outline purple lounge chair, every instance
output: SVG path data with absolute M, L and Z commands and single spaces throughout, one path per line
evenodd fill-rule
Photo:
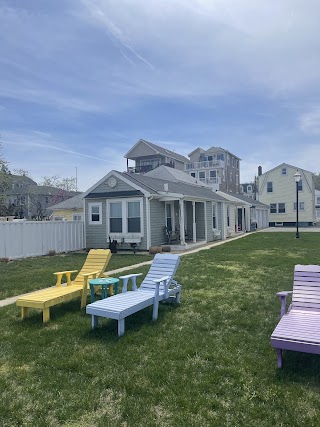
M 276 294 L 281 299 L 281 318 L 277 326 L 271 336 L 271 345 L 277 350 L 278 362 L 278 367 L 282 368 L 282 350 L 289 350 L 316 354 L 320 354 L 320 266 L 316 265 L 296 265 L 294 272 L 294 282 L 293 291 L 283 291 Z M 292 293 L 292 302 L 286 314 L 286 297 Z

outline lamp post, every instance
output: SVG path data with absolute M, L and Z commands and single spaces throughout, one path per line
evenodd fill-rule
M 298 238 L 300 237 L 299 232 L 299 209 L 298 192 L 298 185 L 301 179 L 301 176 L 299 172 L 297 171 L 294 175 L 294 180 L 296 183 L 296 238 Z

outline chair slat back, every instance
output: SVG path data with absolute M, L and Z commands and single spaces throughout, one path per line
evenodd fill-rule
M 91 249 L 88 254 L 85 262 L 82 268 L 74 280 L 72 284 L 79 285 L 83 286 L 83 274 L 99 271 L 97 277 L 101 277 L 104 272 L 109 261 L 111 257 L 111 251 L 108 249 Z
M 292 308 L 295 309 L 310 311 L 316 311 L 320 312 L 320 265 L 296 265 L 294 272 L 294 284 L 292 298 Z
M 176 254 L 156 254 L 154 258 L 150 268 L 146 276 L 140 285 L 140 289 L 152 290 L 155 289 L 155 283 L 152 281 L 155 279 L 159 279 L 165 276 L 169 276 L 169 286 L 173 279 L 180 262 L 180 256 Z M 165 291 L 164 286 L 160 284 L 160 292 Z

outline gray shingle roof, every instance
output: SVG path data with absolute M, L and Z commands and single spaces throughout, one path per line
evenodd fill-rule
M 125 158 L 131 158 L 128 156 L 131 151 L 137 144 L 142 142 L 143 143 L 147 145 L 154 150 L 155 150 L 155 152 L 165 156 L 168 156 L 178 160 L 182 162 L 189 162 L 190 160 L 186 157 L 179 154 L 173 151 L 167 149 L 158 145 L 143 139 L 140 139 L 136 145 L 126 153 Z
M 144 175 L 130 173 L 124 172 L 125 173 L 117 172 L 124 177 L 152 194 L 159 194 L 160 192 L 164 192 L 164 184 L 167 183 L 168 185 L 168 192 L 171 193 L 182 194 L 189 197 L 200 198 L 218 201 L 226 201 L 226 199 L 219 195 L 214 192 L 211 188 L 198 185 L 193 185 L 188 183 L 180 182 L 174 182 L 167 179 L 159 179 Z
M 54 210 L 69 209 L 79 209 L 83 208 L 83 198 L 82 194 L 79 194 L 75 196 L 63 201 L 51 206 L 50 209 Z

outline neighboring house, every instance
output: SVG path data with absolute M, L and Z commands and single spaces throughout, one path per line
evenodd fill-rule
M 123 156 L 127 159 L 127 172 L 141 173 L 142 174 L 154 169 L 159 166 L 164 165 L 181 170 L 184 170 L 184 164 L 189 161 L 189 159 L 181 155 L 145 140 L 141 139 Z M 129 160 L 133 160 L 135 163 L 134 167 L 129 166 Z
M 253 199 L 257 198 L 256 197 L 256 186 L 255 184 L 251 182 L 252 183 L 242 183 L 240 186 L 240 194 L 244 195 Z
M 237 233 L 235 210 L 227 206 L 234 206 L 235 202 L 229 201 L 219 195 L 207 186 L 197 184 L 196 180 L 192 180 L 183 172 L 175 171 L 171 174 L 168 167 L 160 166 L 158 171 L 153 171 L 158 177 L 149 176 L 144 174 L 123 173 L 115 171 L 111 171 L 83 195 L 85 202 L 86 247 L 91 248 L 99 248 L 108 247 L 109 238 L 117 241 L 125 250 L 131 246 L 139 245 L 139 249 L 146 250 L 153 246 L 167 243 L 167 230 L 174 232 L 181 244 L 186 245 L 188 241 L 193 242 L 209 242 L 219 238 L 223 239 Z M 158 174 L 162 168 L 162 179 Z
M 218 195 L 219 194 L 230 200 L 237 202 L 237 204 L 235 207 L 237 211 L 236 214 L 238 231 L 253 231 L 257 229 L 261 229 L 269 227 L 268 215 L 269 211 L 269 206 L 264 204 L 245 195 L 236 195 L 222 192 L 218 191 Z
M 320 192 L 319 190 L 315 190 L 315 221 L 318 223 L 320 223 Z
M 258 188 L 257 197 L 259 201 L 269 206 L 269 226 L 296 226 L 296 220 L 297 209 L 296 202 L 296 183 L 294 180 L 294 176 L 297 171 L 301 174 L 301 180 L 298 185 L 299 221 L 299 226 L 309 226 L 314 224 L 315 220 L 315 190 L 314 186 L 313 173 L 309 171 L 284 163 L 259 176 L 258 177 Z
M 56 221 L 60 220 L 83 221 L 84 219 L 83 197 L 82 194 L 79 194 L 66 200 L 56 204 L 50 207 L 53 213 L 50 219 Z
M 220 190 L 228 193 L 232 193 L 236 194 L 240 192 L 240 187 L 239 183 L 240 177 L 240 158 L 220 147 L 212 147 L 207 150 L 205 150 L 199 147 L 189 154 L 190 160 L 185 165 L 185 171 L 199 181 L 208 184 L 215 190 Z
M 15 216 L 19 218 L 34 219 L 42 220 L 43 219 L 47 219 L 51 214 L 50 206 L 74 196 L 76 193 L 72 191 L 66 191 L 55 187 L 45 186 L 39 186 L 35 183 L 33 184 L 14 186 L 8 193 L 8 202 Z

